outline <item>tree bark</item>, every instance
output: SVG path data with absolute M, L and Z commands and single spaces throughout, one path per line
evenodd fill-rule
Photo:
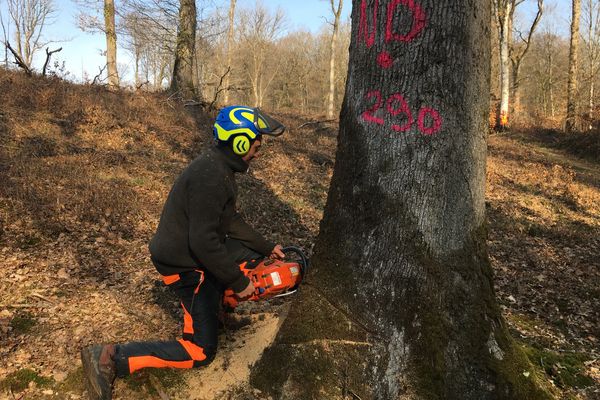
M 327 118 L 333 118 L 335 97 L 335 52 L 340 20 L 341 13 L 343 5 L 343 0 L 339 0 L 337 9 L 334 4 L 334 0 L 330 0 L 331 9 L 334 16 L 333 30 L 330 45 L 330 60 L 329 81 L 328 104 Z
M 231 67 L 231 61 L 232 53 L 231 48 L 233 43 L 234 27 L 234 20 L 235 14 L 236 0 L 230 0 L 229 19 L 229 24 L 227 38 L 227 53 L 226 58 L 227 68 L 230 69 Z M 230 73 L 227 73 L 224 83 L 224 104 L 228 105 L 229 103 Z
M 567 113 L 565 126 L 566 132 L 572 132 L 576 130 L 577 101 L 577 93 L 578 79 L 577 75 L 578 71 L 578 60 L 579 38 L 580 11 L 581 5 L 580 0 L 572 0 L 572 16 L 571 29 L 570 48 L 569 63 L 568 86 Z
M 176 92 L 180 92 L 180 97 L 187 99 L 201 100 L 200 92 L 194 85 L 194 67 L 195 39 L 197 22 L 196 15 L 196 7 L 195 0 L 180 0 L 179 17 L 179 22 L 173 74 L 171 82 L 171 91 Z
M 310 272 L 274 343 L 252 371 L 251 384 L 279 399 L 510 399 L 531 399 L 549 398 L 536 384 L 531 365 L 509 336 L 494 295 L 486 245 L 484 205 L 487 117 L 489 111 L 490 3 L 477 0 L 423 0 L 411 2 L 368 0 L 354 0 L 347 86 L 341 114 L 336 164 Z
M 108 81 L 108 88 L 115 89 L 119 87 L 119 79 L 117 67 L 117 40 L 115 24 L 115 11 L 114 0 L 104 0 L 104 8 L 105 32 L 107 48 L 106 54 Z

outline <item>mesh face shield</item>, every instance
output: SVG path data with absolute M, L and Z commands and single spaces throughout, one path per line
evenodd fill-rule
M 285 126 L 280 122 L 274 119 L 265 113 L 260 110 L 260 108 L 253 108 L 254 118 L 254 125 L 260 134 L 272 136 L 281 136 L 285 131 Z

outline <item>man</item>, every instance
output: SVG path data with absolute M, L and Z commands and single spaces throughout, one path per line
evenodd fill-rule
M 239 263 L 260 257 L 283 258 L 282 247 L 266 240 L 246 223 L 236 211 L 236 199 L 237 189 L 234 174 L 246 172 L 251 161 L 256 157 L 261 145 L 262 134 L 280 136 L 285 129 L 282 125 L 257 109 L 232 105 L 221 110 L 214 125 L 215 146 L 208 149 L 191 163 L 176 180 L 166 201 L 157 231 L 150 244 L 151 259 L 163 280 L 180 298 L 184 314 L 183 338 L 176 341 L 150 342 L 137 342 L 92 346 L 82 349 L 81 354 L 90 399 L 112 399 L 112 386 L 115 376 L 125 376 L 143 368 L 154 367 L 192 368 L 207 365 L 214 359 L 217 349 L 218 314 L 224 290 L 229 287 L 242 299 L 254 293 L 253 283 L 240 271 Z

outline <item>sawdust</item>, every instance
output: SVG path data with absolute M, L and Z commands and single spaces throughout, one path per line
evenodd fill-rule
M 186 381 L 187 392 L 179 397 L 173 399 L 210 400 L 221 397 L 225 397 L 228 392 L 232 391 L 235 387 L 247 384 L 250 373 L 250 367 L 258 360 L 265 348 L 273 342 L 279 328 L 281 318 L 272 314 L 268 314 L 263 321 L 256 320 L 241 333 L 234 343 L 229 344 L 230 348 L 223 349 L 212 364 L 205 369 L 201 369 L 193 373 L 187 374 Z

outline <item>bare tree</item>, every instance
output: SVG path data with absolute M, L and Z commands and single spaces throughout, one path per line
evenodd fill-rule
M 581 0 L 572 0 L 572 11 L 571 32 L 570 45 L 569 66 L 568 89 L 567 112 L 565 126 L 566 132 L 573 132 L 576 128 L 577 106 L 577 93 L 578 79 L 577 75 L 578 71 L 579 32 L 581 4 Z
M 196 88 L 194 84 L 194 64 L 197 20 L 195 0 L 180 0 L 179 19 L 175 57 L 172 77 L 170 89 L 174 92 L 179 92 L 181 97 L 185 99 L 199 99 L 201 91 Z
M 494 13 L 498 23 L 498 41 L 499 47 L 500 95 L 500 99 L 496 119 L 496 129 L 504 129 L 508 126 L 509 118 L 510 75 L 510 63 L 509 48 L 512 38 L 512 27 L 514 12 L 514 0 L 493 0 L 492 2 Z
M 544 0 L 537 0 L 537 10 L 535 15 L 527 32 L 518 31 L 515 28 L 514 33 L 518 38 L 518 42 L 511 43 L 510 50 L 510 58 L 512 69 L 512 87 L 511 85 L 512 110 L 519 111 L 520 109 L 520 95 L 519 90 L 521 82 L 520 79 L 520 74 L 523 60 L 529 51 L 534 33 L 541 19 L 544 9 Z M 518 3 L 514 3 L 514 7 L 521 3 Z
M 274 41 L 281 31 L 284 23 L 284 14 L 280 8 L 273 15 L 258 1 L 254 8 L 241 13 L 240 24 L 240 37 L 241 35 L 240 51 L 243 55 L 242 61 L 246 67 L 247 76 L 252 86 L 253 100 L 254 105 L 259 107 L 263 105 L 264 98 L 267 91 L 279 68 L 279 63 L 276 62 L 276 56 L 273 51 L 273 47 Z M 267 63 L 269 59 L 274 61 L 271 68 L 267 68 Z
M 142 80 L 149 83 L 149 89 L 160 90 L 165 86 L 170 86 L 171 73 L 173 69 L 173 60 L 176 47 L 178 19 L 178 0 L 124 0 L 120 8 L 125 16 L 121 19 L 122 35 L 125 39 L 126 47 L 134 57 L 136 73 L 136 88 L 140 85 Z
M 7 47 L 8 41 L 9 31 L 4 21 L 4 17 L 2 14 L 2 10 L 0 7 L 0 24 L 2 28 L 3 36 L 3 43 L 5 44 L 4 55 L 4 66 L 8 68 L 8 45 Z
M 588 129 L 591 128 L 591 123 L 593 119 L 593 112 L 595 104 L 594 100 L 595 92 L 595 81 L 600 68 L 600 3 L 596 0 L 584 0 L 583 7 L 583 20 L 585 28 L 585 32 L 583 36 L 583 41 L 586 53 L 587 63 L 587 70 L 585 74 L 585 78 L 589 85 L 588 98 L 588 108 L 587 112 L 588 122 Z
M 42 33 L 46 24 L 55 16 L 55 8 L 53 0 L 7 0 L 7 10 L 14 29 L 14 39 L 16 47 L 15 51 L 20 57 L 24 64 L 31 70 L 34 54 L 49 43 L 42 40 Z
M 117 36 L 116 17 L 117 13 L 115 7 L 114 0 L 73 0 L 78 4 L 81 11 L 78 15 L 78 24 L 80 29 L 85 32 L 100 32 L 104 33 L 106 42 L 106 50 L 105 54 L 106 58 L 107 83 L 109 88 L 114 89 L 119 87 L 119 73 L 117 67 Z
M 528 31 L 524 32 L 514 29 L 514 19 L 516 8 L 526 0 L 492 0 L 493 9 L 497 24 L 498 31 L 500 86 L 500 99 L 496 119 L 496 127 L 502 129 L 506 128 L 509 124 L 509 116 L 511 113 L 511 104 L 518 106 L 519 99 L 518 94 L 520 82 L 519 77 L 521 68 L 521 64 L 527 53 L 530 47 L 532 38 L 543 12 L 543 0 L 537 0 L 537 11 Z M 518 43 L 513 43 L 513 38 L 516 33 L 519 39 Z
M 336 8 L 334 0 L 329 0 L 332 12 L 334 17 L 334 21 L 332 24 L 332 35 L 330 45 L 330 56 L 329 79 L 328 107 L 327 112 L 327 118 L 333 118 L 335 97 L 335 65 L 336 45 L 340 22 L 340 18 L 343 5 L 343 0 L 338 0 L 338 4 Z
M 119 87 L 119 76 L 117 68 L 117 41 L 115 21 L 115 9 L 114 0 L 104 0 L 104 14 L 105 34 L 107 46 L 106 56 L 107 58 L 108 84 L 109 88 L 115 89 Z
M 227 71 L 225 75 L 224 82 L 224 104 L 227 105 L 229 104 L 229 94 L 231 62 L 233 39 L 234 41 L 234 20 L 235 14 L 236 0 L 230 0 L 230 5 L 228 17 L 229 24 L 228 28 L 227 39 L 227 45 L 226 65 Z

